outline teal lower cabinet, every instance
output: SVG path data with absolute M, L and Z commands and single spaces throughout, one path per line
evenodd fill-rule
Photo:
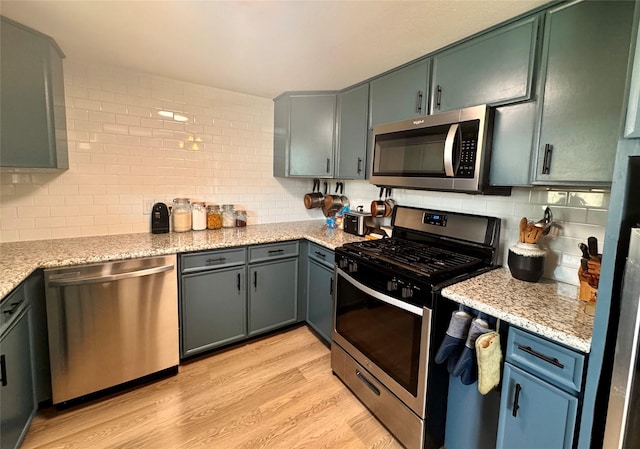
M 30 306 L 24 295 L 23 284 L 3 301 L 0 307 L 0 374 L 0 449 L 13 449 L 19 447 L 26 433 L 37 408 L 35 394 L 32 361 L 31 339 Z
M 333 313 L 334 273 L 333 267 L 334 255 L 333 251 L 327 249 L 311 243 L 309 245 L 309 260 L 307 272 L 307 313 L 306 320 L 308 325 L 329 344 L 331 341 L 331 334 L 333 323 L 332 317 Z
M 297 258 L 258 264 L 249 267 L 249 336 L 269 331 L 293 323 L 297 322 L 297 284 L 298 262 Z
M 580 390 L 582 385 L 585 355 L 540 337 L 515 328 L 511 328 L 507 345 L 502 386 L 497 442 L 496 449 L 538 449 L 542 448 L 571 449 L 574 445 L 576 424 L 578 416 Z
M 180 254 L 180 279 L 179 286 L 181 358 L 187 357 L 245 339 L 249 337 L 294 323 L 298 321 L 298 241 L 289 242 Z
M 573 444 L 578 402 L 577 398 L 550 384 L 522 370 L 507 363 L 504 368 L 504 374 L 497 448 L 502 449 L 539 449 L 544 448 L 571 449 Z
M 246 267 L 237 267 L 184 275 L 182 279 L 183 298 L 182 303 L 182 356 L 188 356 L 245 338 L 247 334 L 246 327 L 246 291 L 245 287 Z
M 212 251 L 184 254 L 180 255 L 180 315 L 181 357 L 186 357 L 246 338 L 247 334 L 246 319 L 247 314 L 246 273 L 246 249 L 239 249 Z

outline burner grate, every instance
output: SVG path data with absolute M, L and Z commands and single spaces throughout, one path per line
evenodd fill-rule
M 357 251 L 360 255 L 369 259 L 376 259 L 401 267 L 428 277 L 449 273 L 478 265 L 483 261 L 478 258 L 446 249 L 417 242 L 392 238 L 372 241 L 367 241 L 346 245 Z

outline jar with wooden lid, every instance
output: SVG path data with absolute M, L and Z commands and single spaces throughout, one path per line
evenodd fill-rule
M 190 203 L 188 198 L 175 198 L 172 202 L 172 209 L 171 213 L 172 229 L 175 232 L 184 232 L 192 230 L 192 212 Z
M 208 204 L 207 207 L 207 228 L 211 230 L 220 229 L 222 226 L 222 217 L 220 209 L 217 204 Z

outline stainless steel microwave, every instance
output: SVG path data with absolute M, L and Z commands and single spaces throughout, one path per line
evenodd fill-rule
M 408 120 L 378 125 L 373 128 L 370 183 L 380 186 L 384 186 L 443 191 L 457 191 L 473 193 L 485 193 L 489 191 L 490 148 L 492 137 L 493 118 L 494 110 L 485 105 L 476 106 Z

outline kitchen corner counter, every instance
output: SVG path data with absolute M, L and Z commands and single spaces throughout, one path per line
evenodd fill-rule
M 332 250 L 346 243 L 364 239 L 338 230 L 328 229 L 322 220 L 310 220 L 308 221 L 253 225 L 242 228 L 225 228 L 218 230 L 211 230 L 161 234 L 141 233 L 32 241 L 0 243 L 0 295 L 2 299 L 32 273 L 36 269 L 68 266 L 194 251 L 198 251 L 303 239 L 317 243 Z
M 500 268 L 445 288 L 441 293 L 447 298 L 493 316 L 514 325 L 533 332 L 565 345 L 586 353 L 590 351 L 592 331 L 595 309 L 595 304 L 578 300 L 577 287 L 545 279 L 537 283 L 524 282 L 513 278 L 507 268 Z

